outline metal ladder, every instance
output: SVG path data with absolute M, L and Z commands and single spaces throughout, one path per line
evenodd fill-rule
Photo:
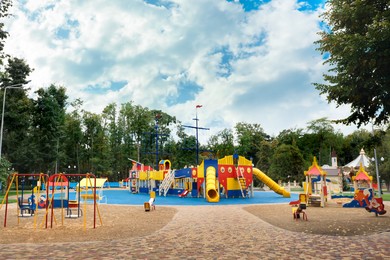
M 239 170 L 243 168 L 240 168 L 239 165 L 236 169 L 237 176 L 237 180 L 239 184 L 242 196 L 244 199 L 246 196 L 247 193 L 248 195 L 247 189 L 246 180 L 241 171 Z
M 159 195 L 161 196 L 163 193 L 165 197 L 170 188 L 174 180 L 175 172 L 175 170 L 169 170 L 161 184 L 159 188 Z

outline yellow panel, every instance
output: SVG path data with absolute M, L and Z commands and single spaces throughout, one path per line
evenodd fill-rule
M 147 172 L 143 171 L 140 171 L 139 174 L 139 180 L 147 180 Z
M 149 179 L 156 180 L 163 180 L 163 170 L 159 170 L 161 171 L 150 171 L 149 174 Z
M 238 165 L 245 166 L 252 166 L 252 161 L 245 158 L 246 157 L 239 156 L 239 158 Z
M 155 180 L 162 181 L 164 178 L 164 171 L 161 170 L 161 171 L 156 172 L 155 176 Z
M 204 178 L 204 161 L 202 161 L 202 162 L 197 169 L 197 178 Z
M 230 190 L 240 190 L 240 187 L 238 182 L 237 179 L 233 178 L 227 178 L 227 189 Z
M 80 182 L 79 186 L 82 187 L 93 187 L 95 182 L 95 178 L 83 178 Z M 96 187 L 98 187 L 100 188 L 104 186 L 104 184 L 107 180 L 107 178 L 96 178 Z
M 232 165 L 233 163 L 233 156 L 231 155 L 229 156 L 225 156 L 225 157 L 218 160 L 218 164 L 227 165 Z

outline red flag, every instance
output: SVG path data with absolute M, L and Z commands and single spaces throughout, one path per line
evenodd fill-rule
M 201 108 L 203 106 L 201 105 L 196 105 L 196 108 Z

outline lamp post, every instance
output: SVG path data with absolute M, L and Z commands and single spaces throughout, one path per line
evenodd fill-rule
M 5 105 L 6 97 L 6 92 L 8 88 L 10 89 L 14 88 L 18 89 L 16 88 L 22 89 L 22 87 L 20 87 L 24 84 L 20 83 L 19 84 L 15 84 L 8 86 L 7 85 L 4 89 L 3 99 L 2 112 L 1 122 L 0 137 L 0 161 L 2 158 L 2 144 L 3 138 L 4 120 Z
M 376 175 L 377 179 L 378 189 L 378 194 L 379 192 L 378 197 L 380 198 L 382 197 L 380 177 L 379 174 L 378 166 L 378 162 L 377 158 L 376 149 L 374 149 L 374 158 L 370 159 L 374 162 L 375 162 Z M 382 157 L 379 159 L 383 162 L 384 161 L 384 157 Z

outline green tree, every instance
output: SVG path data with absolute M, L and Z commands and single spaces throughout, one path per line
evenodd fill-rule
M 35 146 L 31 153 L 30 158 L 34 158 L 33 163 L 35 172 L 48 172 L 52 173 L 56 170 L 58 142 L 59 138 L 64 135 L 64 128 L 66 103 L 67 97 L 65 88 L 52 85 L 48 89 L 41 88 L 36 91 L 37 96 L 38 94 L 37 100 L 34 100 L 33 119 L 32 141 Z
M 289 145 L 283 144 L 277 147 L 273 156 L 271 165 L 269 171 L 269 176 L 276 181 L 277 180 L 287 181 L 292 180 L 296 180 L 299 182 L 304 179 L 304 166 L 305 162 L 299 149 L 293 145 Z
M 380 145 L 377 146 L 377 152 L 378 168 L 381 182 L 385 182 L 387 187 L 388 192 L 390 189 L 390 157 L 388 156 L 390 153 L 390 126 L 388 126 L 387 130 L 386 130 L 384 135 L 380 135 L 381 140 Z M 376 174 L 375 164 L 373 163 L 370 167 L 370 171 L 374 177 L 375 180 L 376 178 L 375 172 Z
M 29 157 L 26 155 L 31 147 L 29 142 L 28 131 L 31 123 L 30 120 L 31 102 L 28 98 L 25 89 L 9 89 L 4 97 L 4 89 L 8 86 L 28 83 L 27 78 L 31 72 L 31 68 L 27 65 L 25 61 L 11 56 L 4 53 L 5 42 L 9 35 L 4 29 L 4 19 L 0 19 L 0 78 L 1 96 L 5 98 L 6 102 L 6 108 L 4 112 L 4 119 L 2 151 L 1 159 L 4 159 L 3 154 L 9 161 L 13 162 L 12 167 L 20 171 L 26 171 Z M 8 10 L 12 5 L 12 0 L 2 0 L 0 6 L 0 18 L 5 18 L 9 16 Z M 5 162 L 1 164 L 6 165 Z
M 11 163 L 5 159 L 3 158 L 1 158 L 0 163 L 0 180 L 1 192 L 4 193 L 6 188 L 7 182 L 7 180 L 9 173 L 8 169 L 11 167 Z
M 257 148 L 261 141 L 270 139 L 269 137 L 264 131 L 260 124 L 252 124 L 240 122 L 235 125 L 235 129 L 237 145 L 237 153 L 242 156 L 249 158 L 251 158 L 255 161 L 257 161 L 257 158 L 255 158 L 257 152 Z
M 335 101 L 338 106 L 346 104 L 351 106 L 351 114 L 346 118 L 339 121 L 347 124 L 354 123 L 358 125 L 369 123 L 373 118 L 375 124 L 379 125 L 389 121 L 390 103 L 389 95 L 390 77 L 390 9 L 388 0 L 329 0 L 327 10 L 321 15 L 329 27 L 320 33 L 321 39 L 315 43 L 319 44 L 318 50 L 323 54 L 330 54 L 324 63 L 330 66 L 329 73 L 324 75 L 325 83 L 315 83 L 316 87 L 322 94 L 326 94 L 329 102 Z
M 278 144 L 277 140 L 269 141 L 264 140 L 260 142 L 256 156 L 258 159 L 255 165 L 256 167 L 260 169 L 264 172 L 266 173 L 268 172 L 272 162 L 273 154 L 274 156 L 274 151 Z
M 312 155 L 317 156 L 319 165 L 327 164 L 331 165 L 331 154 L 332 150 L 339 151 L 341 150 L 342 144 L 343 134 L 335 132 L 330 120 L 326 118 L 321 118 L 309 122 L 307 127 L 308 133 L 304 135 L 302 139 L 306 139 L 305 148 L 306 150 L 305 155 L 309 155 L 309 158 L 304 158 L 309 159 L 313 157 Z
M 13 86 L 17 88 L 8 88 L 6 92 L 5 101 L 4 121 L 2 154 L 12 163 L 14 168 L 20 171 L 26 170 L 28 162 L 25 160 L 29 158 L 28 153 L 31 148 L 28 132 L 31 125 L 31 113 L 32 103 L 27 94 L 27 90 L 18 84 L 23 84 L 27 83 L 26 77 L 27 78 L 31 71 L 30 67 L 23 60 L 15 58 L 8 58 L 5 64 L 4 70 L 1 74 L 2 78 L 1 93 L 3 97 L 6 86 Z
M 80 160 L 84 151 L 83 146 L 83 132 L 82 117 L 80 109 L 83 103 L 80 99 L 76 99 L 76 100 L 70 103 L 73 110 L 65 115 L 64 131 L 63 136 L 58 136 L 57 143 L 57 166 L 56 164 L 57 171 L 61 170 L 67 165 L 73 168 L 72 173 L 84 173 L 88 171 L 83 161 Z M 76 169 L 73 167 L 76 166 Z
M 102 114 L 103 124 L 104 131 L 107 137 L 109 147 L 107 156 L 110 158 L 110 166 L 114 174 L 115 173 L 119 173 L 118 179 L 122 179 L 123 171 L 121 168 L 122 161 L 123 161 L 121 145 L 121 128 L 117 122 L 118 120 L 116 105 L 115 103 L 111 103 L 105 107 Z
M 150 122 L 153 122 L 153 117 L 148 109 L 143 107 L 139 105 L 134 105 L 133 102 L 128 102 L 121 105 L 118 122 L 120 126 L 122 132 L 123 152 L 127 157 L 138 160 L 138 161 L 142 161 L 141 154 L 141 142 L 146 132 L 150 131 L 149 130 L 149 126 Z
M 288 129 L 280 132 L 276 139 L 281 144 L 298 145 L 299 147 L 300 139 L 302 138 L 303 134 L 303 129 Z
M 84 128 L 85 127 L 83 139 L 83 143 L 85 148 L 85 152 L 83 154 L 83 160 L 85 160 L 85 164 L 88 172 L 92 173 L 100 177 L 109 177 L 113 174 L 112 169 L 110 166 L 110 158 L 107 156 L 109 151 L 109 147 L 102 123 L 102 116 L 94 113 L 88 112 L 84 112 L 82 120 Z
M 196 137 L 194 136 L 189 135 L 185 132 L 185 128 L 180 124 L 177 127 L 177 135 L 179 139 L 177 140 L 176 145 L 177 146 L 174 164 L 175 162 L 175 167 L 181 168 L 187 166 L 187 167 L 196 165 Z
M 1 19 L 0 22 L 0 65 L 3 65 L 3 60 L 5 57 L 6 56 L 3 51 L 5 43 L 5 41 L 7 38 L 9 34 L 4 29 L 4 19 Z M 5 18 L 9 16 L 8 10 L 12 5 L 12 0 L 2 0 L 0 4 L 0 18 Z M 2 74 L 0 71 L 0 75 Z
M 233 131 L 230 129 L 225 128 L 209 138 L 208 141 L 207 147 L 212 151 L 215 153 L 217 158 L 222 158 L 228 155 L 232 155 L 235 151 L 234 142 L 234 138 Z

